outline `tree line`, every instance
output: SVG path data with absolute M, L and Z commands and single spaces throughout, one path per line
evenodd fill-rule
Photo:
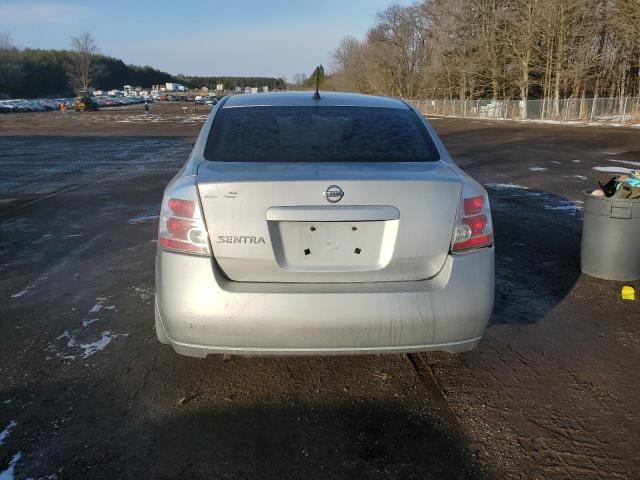
M 284 78 L 264 77 L 247 77 L 225 76 L 198 76 L 178 75 L 177 77 L 179 82 L 196 88 L 205 86 L 210 89 L 215 89 L 218 84 L 223 84 L 225 89 L 233 90 L 237 87 L 243 89 L 246 87 L 260 87 L 267 86 L 271 90 L 286 88 L 286 81 Z
M 12 98 L 25 98 L 69 96 L 82 89 L 81 80 L 70 79 L 69 69 L 73 62 L 71 52 L 67 50 L 54 50 L 5 48 L 0 50 L 0 95 Z M 120 89 L 126 84 L 145 86 L 167 82 L 180 82 L 176 77 L 148 66 L 127 65 L 122 60 L 102 55 L 95 55 L 92 61 L 94 79 L 89 83 L 92 87 L 103 90 Z
M 640 96 L 640 0 L 427 0 L 408 6 L 392 5 L 377 15 L 375 23 L 363 39 L 346 36 L 333 55 L 333 74 L 327 77 L 323 88 L 392 95 L 407 98 L 464 99 L 546 99 L 558 109 L 561 98 Z
M 122 89 L 125 84 L 144 87 L 171 82 L 180 83 L 189 88 L 199 88 L 203 86 L 214 88 L 222 82 L 226 89 L 268 86 L 271 90 L 285 88 L 285 82 L 283 78 L 260 77 L 200 77 L 170 74 L 148 66 L 140 66 L 125 64 L 122 60 L 101 54 L 89 34 L 82 34 L 77 37 L 72 37 L 72 50 L 18 49 L 12 45 L 9 35 L 0 35 L 0 97 L 25 98 L 69 96 L 90 86 L 101 90 Z

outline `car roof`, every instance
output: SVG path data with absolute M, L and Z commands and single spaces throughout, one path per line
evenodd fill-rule
M 403 102 L 394 98 L 351 93 L 329 92 L 320 92 L 320 100 L 314 100 L 314 91 L 299 91 L 295 92 L 279 92 L 255 94 L 248 94 L 234 95 L 228 98 L 223 108 L 251 107 L 264 106 L 342 106 L 365 107 L 375 107 L 405 109 L 410 108 Z

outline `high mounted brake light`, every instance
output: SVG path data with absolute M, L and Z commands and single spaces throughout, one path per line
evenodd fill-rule
M 459 220 L 454 229 L 454 234 L 452 242 L 451 251 L 455 253 L 476 248 L 486 247 L 493 244 L 493 235 L 489 205 L 488 200 L 485 193 L 485 195 L 469 197 L 463 199 L 461 212 L 459 214 Z
M 184 177 L 169 187 L 164 196 L 159 225 L 158 242 L 162 249 L 206 256 L 210 256 L 208 237 L 203 221 L 194 177 Z

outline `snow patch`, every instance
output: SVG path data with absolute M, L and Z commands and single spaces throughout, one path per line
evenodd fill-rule
M 20 298 L 36 287 L 38 283 L 47 279 L 47 275 L 44 275 L 38 278 L 37 278 L 35 282 L 28 286 L 24 289 L 16 293 L 11 295 L 11 298 Z
M 549 163 L 557 164 L 558 165 L 562 165 L 562 163 L 558 161 L 550 160 Z
M 101 338 L 93 342 L 87 343 L 79 343 L 75 336 L 66 331 L 55 340 L 67 339 L 68 341 L 66 345 L 69 348 L 79 348 L 81 351 L 80 356 L 85 359 L 103 350 L 116 338 L 129 336 L 129 334 L 116 334 L 109 330 L 101 332 Z M 56 352 L 56 356 L 68 359 L 75 359 L 75 355 L 66 355 L 60 352 Z M 56 351 L 55 346 L 52 345 L 47 349 Z
M 501 183 L 486 183 L 488 184 L 483 184 L 487 187 L 492 188 L 498 190 L 519 189 L 529 190 L 529 187 L 519 185 L 515 184 Z
M 146 301 L 150 299 L 154 296 L 154 290 L 152 289 L 147 288 L 143 287 L 133 287 L 132 289 L 134 293 L 134 295 L 138 295 L 141 300 Z
M 102 308 L 104 304 L 104 302 L 108 299 L 105 297 L 97 297 L 96 299 L 97 303 L 90 309 L 88 313 L 95 313 L 99 312 Z
M 543 193 L 532 190 L 528 187 L 518 185 L 514 184 L 505 184 L 497 183 L 499 184 L 490 183 L 485 185 L 486 187 L 494 189 L 500 191 L 504 191 L 509 193 L 513 197 L 539 197 L 543 195 Z
M 531 171 L 538 172 L 542 172 L 547 171 L 547 168 L 545 167 L 530 167 L 529 170 Z
M 135 224 L 142 223 L 159 219 L 159 215 L 147 215 L 145 216 L 140 216 L 132 218 L 127 221 L 128 224 Z
M 640 162 L 636 161 L 623 160 L 609 159 L 608 160 L 608 161 L 625 164 L 631 165 L 635 166 L 640 167 Z
M 616 173 L 629 173 L 633 171 L 633 169 L 628 168 L 624 167 L 612 166 L 596 166 L 592 168 L 598 171 Z
M 571 161 L 574 163 L 581 163 L 581 160 L 575 159 Z
M 112 342 L 112 340 L 120 336 L 127 336 L 130 334 L 114 334 L 111 330 L 106 330 L 101 333 L 100 339 L 94 342 L 82 343 L 78 338 L 79 335 L 83 335 L 87 331 L 80 329 L 76 329 L 71 332 L 65 331 L 55 339 L 58 340 L 66 340 L 66 348 L 59 349 L 56 345 L 51 344 L 44 350 L 53 352 L 57 357 L 65 359 L 75 359 L 78 354 L 83 358 L 87 358 L 102 350 Z M 89 313 L 97 313 L 101 311 L 111 310 L 117 312 L 117 305 L 105 305 L 108 297 L 96 297 L 97 302 L 89 311 Z M 103 319 L 98 317 L 94 318 L 86 318 L 81 321 L 83 329 Z M 47 357 L 46 360 L 51 360 L 52 357 Z
M 104 349 L 111 343 L 114 338 L 121 336 L 128 336 L 128 334 L 115 334 L 111 331 L 105 331 L 101 333 L 101 339 L 91 343 L 81 344 L 77 345 L 84 351 L 81 358 L 87 358 Z
M 584 209 L 582 201 L 573 201 L 575 202 L 567 201 L 561 201 L 555 205 L 544 205 L 545 210 L 560 211 L 564 211 L 570 213 L 574 215 L 580 211 Z
M 14 455 L 9 464 L 8 468 L 0 473 L 0 480 L 14 480 L 15 466 L 22 457 L 22 453 L 19 452 Z
M 565 175 L 564 178 L 576 178 L 580 180 L 588 180 L 588 177 L 583 175 L 576 174 L 574 175 Z
M 1 433 L 0 431 L 0 445 L 4 444 L 5 439 L 9 436 L 12 430 L 17 426 L 17 422 L 13 419 Z
M 515 197 L 535 198 L 541 202 L 545 202 L 544 207 L 545 210 L 565 212 L 575 215 L 583 209 L 583 201 L 572 201 L 560 199 L 553 195 L 546 192 L 534 191 L 528 187 L 512 184 L 489 183 L 484 186 L 496 190 L 508 192 L 510 196 Z
M 66 338 L 68 339 L 67 347 L 74 347 L 76 344 L 74 337 L 67 331 L 64 331 L 60 336 L 56 337 L 56 340 L 60 340 Z

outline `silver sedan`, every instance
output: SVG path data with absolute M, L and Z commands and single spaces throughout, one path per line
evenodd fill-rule
M 299 92 L 231 96 L 216 104 L 202 129 L 185 166 L 167 186 L 162 203 L 156 263 L 156 329 L 159 340 L 185 355 L 200 357 L 216 353 L 259 355 L 312 355 L 390 353 L 436 350 L 459 352 L 474 349 L 483 335 L 493 306 L 495 276 L 492 221 L 486 190 L 456 166 L 428 122 L 408 104 L 398 99 L 352 94 Z

